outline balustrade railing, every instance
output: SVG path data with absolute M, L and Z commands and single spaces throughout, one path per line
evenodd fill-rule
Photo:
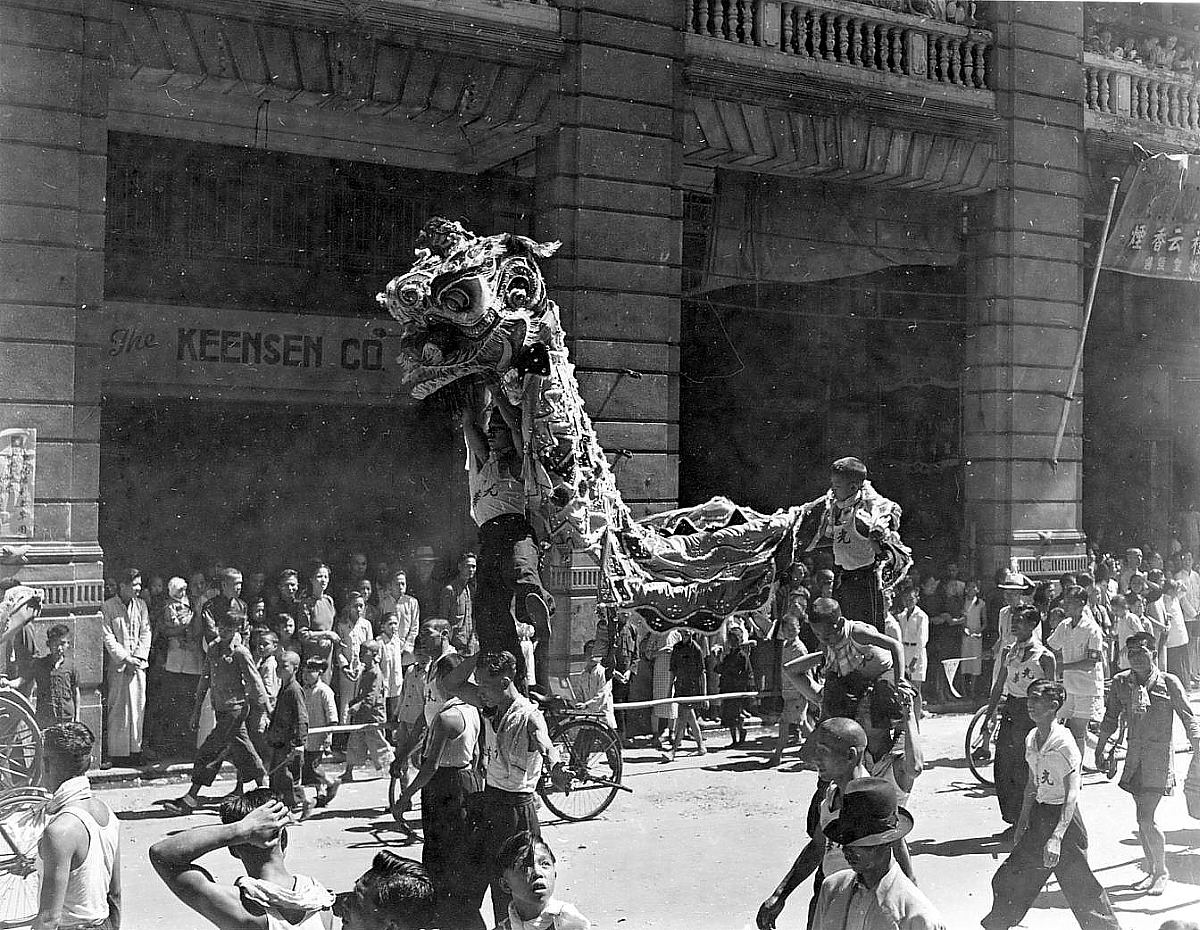
M 1166 71 L 1148 69 L 1133 63 L 1087 54 L 1085 58 L 1084 76 L 1087 108 L 1096 112 L 1120 116 L 1164 127 L 1195 131 L 1200 130 L 1200 85 L 1191 77 L 1180 77 Z
M 856 3 L 828 0 L 820 5 L 772 0 L 685 0 L 686 32 L 748 46 L 772 49 L 807 60 L 831 63 L 873 72 L 900 75 L 979 90 L 989 88 L 988 55 L 994 39 L 989 32 L 891 12 Z

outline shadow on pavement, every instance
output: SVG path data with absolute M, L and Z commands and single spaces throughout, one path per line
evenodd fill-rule
M 796 761 L 786 759 L 780 765 L 772 767 L 766 765 L 767 758 L 744 758 L 738 760 L 712 765 L 706 765 L 701 768 L 709 772 L 735 772 L 766 771 L 770 768 L 785 773 L 799 773 L 813 770 Z M 762 754 L 769 758 L 769 753 Z
M 423 839 L 413 830 L 406 826 L 401 826 L 392 821 L 382 821 L 374 823 L 348 827 L 344 830 L 347 833 L 371 836 L 370 840 L 366 839 L 345 843 L 343 848 L 358 849 L 370 848 L 381 849 L 405 848 L 421 843 Z
M 1164 835 L 1168 844 L 1191 847 L 1200 847 L 1200 829 L 1181 829 L 1183 830 L 1166 831 Z
M 1012 841 L 1005 839 L 1000 839 L 994 836 L 981 836 L 942 841 L 919 839 L 909 843 L 910 852 L 913 856 L 928 855 L 943 857 L 953 857 L 963 855 L 981 855 L 1006 856 L 1012 849 Z
M 975 780 L 970 781 L 955 781 L 938 790 L 937 793 L 958 793 L 968 798 L 977 799 L 995 797 L 995 792 L 992 786 L 984 785 Z
M 374 806 L 354 809 L 332 808 L 326 808 L 315 811 L 304 822 L 311 822 L 347 818 L 369 819 L 378 817 L 389 812 L 385 809 L 381 811 L 380 806 Z

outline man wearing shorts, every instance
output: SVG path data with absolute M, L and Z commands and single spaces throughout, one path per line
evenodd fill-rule
M 1105 750 L 1123 714 L 1128 726 L 1128 747 L 1119 786 L 1134 796 L 1139 839 L 1150 865 L 1150 873 L 1133 887 L 1156 897 L 1164 893 L 1169 878 L 1165 855 L 1165 837 L 1155 821 L 1156 809 L 1163 796 L 1172 794 L 1175 782 L 1172 730 L 1174 716 L 1179 716 L 1194 752 L 1200 751 L 1200 726 L 1190 705 L 1183 685 L 1177 677 L 1158 668 L 1156 639 L 1152 633 L 1142 632 L 1129 637 L 1124 644 L 1130 667 L 1115 677 L 1108 697 L 1095 752 L 1096 768 L 1102 768 Z
M 781 688 L 783 705 L 778 724 L 778 737 L 775 751 L 767 762 L 768 766 L 780 765 L 789 741 L 792 726 L 800 726 L 802 740 L 807 737 L 807 713 L 810 703 L 820 706 L 820 697 L 814 686 L 809 672 L 795 673 L 788 669 L 788 664 L 809 654 L 799 636 L 799 619 L 789 612 L 780 621 L 779 637 L 782 649 L 782 663 Z
M 913 687 L 916 715 L 919 720 L 922 716 L 922 689 L 927 674 L 927 648 L 929 637 L 929 617 L 917 602 L 918 595 L 914 585 L 904 583 L 898 593 L 899 602 L 895 616 L 899 626 L 904 653 L 905 677 Z
M 1087 595 L 1079 586 L 1072 586 L 1064 590 L 1062 604 L 1068 618 L 1060 623 L 1047 640 L 1047 645 L 1061 656 L 1060 666 L 1067 699 L 1059 712 L 1059 720 L 1067 725 L 1075 739 L 1081 754 L 1084 754 L 1088 723 L 1101 720 L 1104 714 L 1102 658 L 1104 647 L 1103 633 L 1089 612 L 1085 611 Z

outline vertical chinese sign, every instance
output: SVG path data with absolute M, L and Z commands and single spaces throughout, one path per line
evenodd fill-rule
M 13 428 L 0 430 L 0 539 L 32 539 L 34 530 L 35 469 L 36 451 L 36 429 Z
M 1188 155 L 1155 155 L 1139 164 L 1104 250 L 1102 268 L 1141 276 L 1200 282 L 1200 162 L 1196 171 L 1190 171 L 1190 160 Z

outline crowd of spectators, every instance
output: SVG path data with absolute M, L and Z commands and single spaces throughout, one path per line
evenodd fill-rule
M 373 715 L 375 698 L 360 702 L 365 670 L 386 720 L 397 720 L 406 669 L 414 663 L 413 642 L 422 623 L 435 623 L 458 652 L 470 655 L 477 647 L 473 618 L 475 555 L 464 552 L 452 566 L 444 566 L 430 546 L 418 546 L 407 561 L 369 560 L 365 552 L 354 551 L 333 568 L 319 558 L 300 569 L 286 567 L 271 576 L 256 568 L 241 569 L 217 561 L 204 570 L 153 573 L 129 566 L 108 580 L 101 610 L 104 653 L 104 765 L 192 758 L 215 722 L 211 699 L 201 702 L 198 720 L 192 713 L 219 626 L 228 617 L 238 622 L 240 643 L 250 650 L 272 704 L 279 687 L 277 668 L 286 652 L 300 657 L 299 679 L 312 661 L 326 666 L 319 678 L 333 695 L 333 706 L 322 723 Z M 77 718 L 79 701 L 69 627 L 54 624 L 41 640 L 30 624 L 13 643 L 0 670 L 0 686 L 18 687 L 34 704 L 44 725 Z M 250 734 L 266 726 L 266 707 L 248 723 Z M 335 749 L 344 753 L 346 739 L 338 739 Z

